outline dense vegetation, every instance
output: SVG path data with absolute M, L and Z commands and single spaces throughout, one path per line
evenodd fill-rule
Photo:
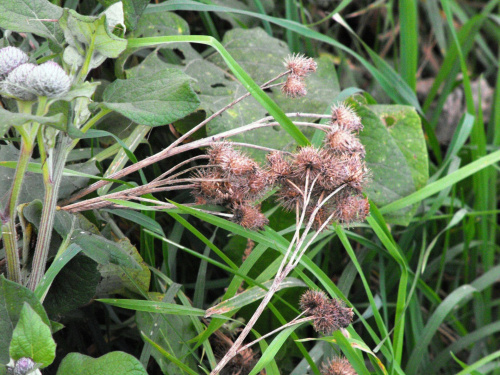
M 354 1 L 296 0 L 157 1 L 139 0 L 0 0 L 0 219 L 0 374 L 231 374 L 500 374 L 499 266 L 497 190 L 500 153 L 499 1 L 409 0 Z

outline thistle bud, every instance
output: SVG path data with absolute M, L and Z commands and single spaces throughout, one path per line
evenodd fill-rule
M 303 79 L 299 76 L 295 75 L 291 74 L 293 75 L 289 75 L 285 83 L 282 87 L 281 92 L 286 95 L 293 98 L 300 97 L 307 95 L 307 91 Z
M 25 375 L 29 373 L 36 367 L 36 363 L 30 358 L 26 357 L 23 357 L 16 361 L 13 372 L 14 375 Z
M 19 66 L 24 63 L 28 62 L 29 58 L 27 54 L 19 48 L 9 46 L 4 48 L 0 49 L 0 80 L 4 79 L 6 75 Z
M 36 67 L 28 77 L 27 82 L 28 86 L 39 96 L 45 96 L 49 98 L 55 98 L 63 95 L 69 91 L 71 83 L 69 76 L 66 73 L 58 64 L 52 61 L 48 61 Z
M 5 80 L 3 88 L 8 94 L 13 96 L 20 100 L 27 101 L 31 101 L 36 99 L 36 96 L 33 92 L 27 85 L 27 79 L 29 75 L 33 70 L 37 66 L 30 63 L 26 63 L 19 66 L 10 72 Z
M 322 364 L 321 371 L 321 375 L 358 375 L 354 369 L 345 357 L 335 357 L 328 361 Z
M 337 123 L 340 128 L 351 131 L 358 132 L 362 130 L 363 126 L 361 122 L 361 118 L 357 115 L 351 106 L 344 103 L 342 103 L 333 106 L 331 110 L 332 114 L 332 122 Z
M 291 74 L 299 77 L 303 77 L 307 75 L 312 72 L 315 72 L 317 68 L 317 65 L 314 59 L 306 57 L 301 54 L 294 54 L 289 56 L 285 59 L 284 64 L 287 69 L 291 70 Z

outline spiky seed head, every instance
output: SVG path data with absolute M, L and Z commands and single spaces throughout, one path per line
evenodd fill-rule
M 298 153 L 294 155 L 294 159 L 292 165 L 292 174 L 296 177 L 302 180 L 303 178 L 304 180 L 308 172 L 309 174 L 309 182 L 310 182 L 323 172 L 324 167 L 326 162 L 328 158 L 328 155 L 320 149 L 318 149 L 312 146 L 307 146 L 301 148 Z
M 211 145 L 207 152 L 209 159 L 210 164 L 217 165 L 221 165 L 224 161 L 229 159 L 233 157 L 236 152 L 232 146 L 229 142 L 219 142 Z
M 259 209 L 255 207 L 245 203 L 241 204 L 235 204 L 233 207 L 233 221 L 239 224 L 245 228 L 254 230 L 261 229 L 268 223 L 268 219 L 261 213 Z
M 346 328 L 352 321 L 353 314 L 352 309 L 346 308 L 338 299 L 332 299 L 324 303 L 321 307 L 317 309 L 314 315 L 315 317 L 313 326 L 316 331 L 325 334 L 329 334 L 341 328 Z
M 25 375 L 32 371 L 36 366 L 36 363 L 30 358 L 26 357 L 22 357 L 16 361 L 13 372 L 14 375 Z
M 38 96 L 45 96 L 49 98 L 56 98 L 65 94 L 69 91 L 71 84 L 70 78 L 62 68 L 60 65 L 52 61 L 48 61 L 33 69 L 27 79 L 27 84 Z
M 348 176 L 348 170 L 346 167 L 345 162 L 334 155 L 325 160 L 322 173 L 318 180 L 318 184 L 328 192 L 332 192 L 345 182 Z
M 270 185 L 270 180 L 268 174 L 263 171 L 258 167 L 252 174 L 248 176 L 247 180 L 248 194 L 248 200 L 254 200 L 264 195 L 268 189 Z
M 330 360 L 322 364 L 321 371 L 320 369 L 321 375 L 358 375 L 354 369 L 345 357 L 335 357 Z
M 281 189 L 277 192 L 278 200 L 279 204 L 287 211 L 292 211 L 296 209 L 298 204 L 300 209 L 303 205 L 303 197 L 300 191 L 287 180 L 285 180 L 282 185 Z M 296 186 L 302 189 L 305 187 L 301 186 Z
M 291 70 L 291 74 L 300 77 L 304 77 L 310 73 L 315 72 L 317 68 L 317 64 L 313 58 L 306 57 L 302 54 L 292 54 L 285 59 L 284 64 L 287 69 Z
M 10 95 L 14 96 L 18 99 L 25 101 L 32 101 L 36 99 L 36 96 L 32 89 L 27 86 L 27 79 L 28 77 L 36 66 L 36 65 L 29 63 L 25 63 L 20 65 L 10 72 L 7 77 L 4 83 L 3 87 L 6 92 Z
M 368 199 L 364 197 L 360 194 L 354 195 L 341 195 L 336 206 L 335 213 L 335 219 L 341 223 L 348 225 L 355 222 L 360 222 L 364 221 L 369 214 L 370 210 Z
M 341 157 L 344 167 L 345 178 L 344 182 L 349 186 L 359 192 L 361 192 L 367 183 L 369 179 L 370 174 L 368 169 L 361 155 L 355 153 L 353 154 L 345 154 Z
M 20 49 L 12 46 L 9 46 L 4 48 L 0 49 L 0 80 L 2 80 L 13 70 L 22 64 L 27 63 L 29 59 L 28 55 Z
M 266 156 L 268 163 L 268 172 L 273 182 L 275 181 L 280 182 L 284 179 L 290 177 L 291 171 L 291 167 L 288 161 L 286 161 L 282 152 L 277 151 L 273 151 Z
M 199 171 L 193 176 L 195 180 L 193 190 L 192 188 L 191 193 L 195 198 L 198 203 L 206 202 L 216 204 L 221 203 L 227 199 L 228 195 L 224 186 L 223 182 L 222 172 L 220 168 L 210 168 Z
M 332 123 L 336 123 L 339 127 L 350 131 L 357 132 L 361 131 L 363 128 L 360 117 L 359 117 L 351 106 L 344 103 L 341 103 L 336 105 L 332 106 L 331 110 L 332 116 Z
M 293 75 L 289 75 L 285 83 L 281 89 L 282 93 L 289 97 L 293 98 L 302 97 L 307 95 L 307 90 L 304 83 L 303 79 L 299 76 L 291 74 Z
M 326 295 L 323 291 L 315 290 L 308 290 L 302 294 L 299 304 L 301 311 L 307 311 L 306 315 L 315 315 L 316 311 L 324 306 L 325 303 L 327 303 L 328 299 Z
M 364 157 L 365 155 L 365 149 L 359 140 L 351 131 L 341 128 L 334 128 L 327 133 L 324 140 L 325 146 L 329 149 L 335 152 L 340 153 L 358 153 Z

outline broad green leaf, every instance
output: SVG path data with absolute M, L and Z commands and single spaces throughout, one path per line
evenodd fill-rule
M 94 358 L 78 353 L 70 353 L 63 359 L 59 368 L 58 367 L 57 375 L 121 375 L 125 374 L 130 375 L 147 375 L 146 371 L 140 362 L 136 358 L 129 354 L 122 352 L 114 351 L 98 358 Z
M 362 119 L 364 130 L 360 132 L 359 137 L 366 149 L 366 162 L 371 172 L 371 178 L 365 191 L 369 198 L 379 206 L 383 206 L 402 198 L 414 192 L 426 183 L 428 176 L 427 155 L 424 138 L 419 118 L 413 108 L 406 106 L 369 105 L 356 107 L 356 111 Z M 411 206 L 386 216 L 387 221 L 398 224 L 407 225 L 415 212 L 416 208 Z
M 190 33 L 188 23 L 183 18 L 172 12 L 160 12 L 162 13 L 145 14 L 140 18 L 137 24 L 137 27 L 132 34 L 135 37 L 154 36 L 177 35 L 187 35 Z
M 136 261 L 140 268 L 136 269 L 119 266 L 111 263 L 104 265 L 99 265 L 98 270 L 102 277 L 97 292 L 99 295 L 108 294 L 119 294 L 127 296 L 133 293 L 141 294 L 148 292 L 151 277 L 151 273 L 147 265 L 143 260 L 135 246 L 132 245 L 129 239 L 125 238 L 116 243 L 123 251 Z
M 126 250 L 122 249 L 119 243 L 109 240 L 102 236 L 97 228 L 81 214 L 71 214 L 64 211 L 60 210 L 55 213 L 54 226 L 54 230 L 64 239 L 69 239 L 70 243 L 74 243 L 82 248 L 83 253 L 99 264 L 105 265 L 110 264 L 114 264 L 133 269 L 141 268 L 134 258 L 128 254 Z
M 187 342 L 198 334 L 197 333 L 189 316 L 154 314 L 146 312 L 138 311 L 136 315 L 137 328 L 146 335 L 153 333 L 155 337 L 154 340 L 160 347 L 168 348 L 171 353 L 185 364 L 194 369 L 196 368 L 196 363 L 192 355 L 189 354 L 191 349 Z M 151 353 L 164 373 L 176 373 L 178 366 L 169 361 L 157 350 L 153 347 Z M 149 295 L 159 301 L 163 300 L 164 295 L 154 294 Z
M 71 90 L 63 96 L 58 98 L 58 100 L 71 101 L 76 98 L 81 97 L 86 97 L 90 99 L 101 82 L 86 82 L 88 81 L 72 86 Z
M 69 45 L 65 50 L 63 57 L 66 63 L 79 66 L 83 65 L 87 50 L 92 45 L 93 49 L 90 64 L 90 69 L 95 68 L 102 64 L 106 58 L 116 58 L 126 49 L 127 45 L 126 39 L 120 38 L 112 33 L 115 26 L 124 21 L 110 16 L 108 20 L 105 11 L 98 16 L 84 16 L 79 14 L 74 10 L 65 8 L 62 16 L 59 20 L 59 24 L 63 30 L 66 40 Z M 116 4 L 118 7 L 122 4 Z
M 31 121 L 37 122 L 41 124 L 51 124 L 62 125 L 63 119 L 63 114 L 45 117 L 32 115 L 23 113 L 11 112 L 0 107 L 0 118 L 2 118 L 2 124 L 0 128 L 3 132 L 3 133 L 0 132 L 1 137 L 7 131 L 10 126 L 19 126 Z M 4 127 L 7 126 L 7 128 Z
M 165 125 L 188 115 L 198 107 L 199 101 L 190 85 L 190 78 L 178 69 L 165 69 L 161 71 L 123 80 L 118 79 L 109 85 L 104 92 L 102 105 L 119 113 L 136 122 L 144 125 L 153 126 Z
M 52 363 L 55 358 L 56 344 L 52 337 L 51 332 L 50 325 L 46 324 L 38 314 L 31 307 L 28 302 L 24 302 L 23 308 L 20 313 L 19 319 L 12 334 L 12 340 L 10 344 L 10 355 L 12 359 L 17 360 L 23 357 L 31 358 L 34 362 L 40 364 L 42 368 L 46 367 Z
M 58 274 L 49 290 L 44 302 L 44 306 L 49 316 L 54 317 L 61 316 L 88 303 L 95 295 L 97 286 L 101 277 L 98 271 L 96 262 L 87 256 L 77 255 L 64 266 Z M 77 246 L 79 245 L 73 244 L 69 246 Z M 57 258 L 54 262 L 58 262 Z
M 20 32 L 26 32 L 35 34 L 49 39 L 57 45 L 63 44 L 64 40 L 62 31 L 57 21 L 62 16 L 63 8 L 57 6 L 46 0 L 0 0 L 0 27 L 9 30 Z
M 7 166 L 12 166 L 7 162 L 17 162 L 19 158 L 19 150 L 11 144 L 3 145 L 0 149 L 0 192 L 6 191 L 10 188 L 15 171 L 13 168 L 3 167 L 3 163 Z M 30 172 L 26 172 L 23 182 L 19 199 L 19 203 L 26 203 L 38 199 L 43 200 L 44 194 L 44 190 L 40 188 L 43 184 L 43 176 L 39 173 Z M 58 198 L 61 199 L 67 197 L 76 191 L 88 185 L 88 177 L 64 176 L 61 182 Z M 68 167 L 77 172 L 82 172 L 88 175 L 96 175 L 99 171 L 93 163 L 77 163 Z
M 0 275 L 0 358 L 0 364 L 5 364 L 9 362 L 9 347 L 13 330 L 19 320 L 21 311 L 26 301 L 41 318 L 42 322 L 48 325 L 51 324 L 42 305 L 32 291 L 21 285 L 8 280 L 2 275 Z
M 150 0 L 120 0 L 123 4 L 123 9 L 125 17 L 125 24 L 128 29 L 135 30 L 138 24 L 138 21 L 142 19 L 141 16 L 143 12 Z M 106 7 L 107 7 L 119 1 L 117 0 L 98 0 Z
M 207 310 L 206 316 L 209 316 L 213 314 L 224 314 L 233 311 L 242 307 L 260 300 L 268 292 L 260 287 L 252 287 L 240 293 L 233 297 L 223 301 Z M 288 277 L 283 280 L 278 289 L 279 290 L 296 287 L 306 287 L 307 285 L 302 281 L 296 278 Z M 270 280 L 262 284 L 266 287 L 269 288 L 272 284 L 274 280 Z

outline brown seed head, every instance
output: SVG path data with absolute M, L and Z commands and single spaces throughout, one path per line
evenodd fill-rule
M 299 76 L 291 74 L 293 75 L 289 75 L 286 81 L 281 90 L 283 94 L 287 96 L 292 98 L 301 97 L 307 95 L 307 90 L 304 83 L 303 79 Z
M 277 151 L 273 151 L 266 156 L 268 163 L 268 173 L 273 182 L 275 181 L 280 182 L 284 179 L 290 177 L 291 172 L 291 168 L 290 164 L 286 161 L 282 152 Z
M 338 199 L 335 211 L 335 219 L 340 222 L 348 225 L 354 222 L 360 222 L 364 221 L 369 214 L 370 210 L 368 199 L 364 197 L 360 194 L 352 195 L 345 194 L 341 194 Z
M 287 211 L 294 211 L 297 207 L 297 201 L 299 204 L 299 210 L 303 205 L 304 199 L 301 193 L 297 189 L 296 187 L 291 184 L 289 180 L 285 180 L 282 185 L 281 189 L 277 192 L 278 200 L 279 204 Z M 303 190 L 305 186 L 296 186 Z
M 324 140 L 326 147 L 337 153 L 358 153 L 364 157 L 365 155 L 365 151 L 364 147 L 359 140 L 351 131 L 339 127 L 335 127 L 327 133 Z
M 335 357 L 328 361 L 322 364 L 321 371 L 321 375 L 358 375 L 354 369 L 345 357 Z
M 309 173 L 309 185 L 317 176 L 323 172 L 328 156 L 325 152 L 312 146 L 307 146 L 301 148 L 298 153 L 294 155 L 294 159 L 292 163 L 292 174 L 296 177 L 301 180 L 305 180 L 307 173 Z
M 233 221 L 245 228 L 254 230 L 261 229 L 268 223 L 268 219 L 261 213 L 259 209 L 248 204 L 235 204 L 233 207 Z
M 341 159 L 344 164 L 346 178 L 345 179 L 345 183 L 352 188 L 360 192 L 362 191 L 367 182 L 369 178 L 369 171 L 366 166 L 363 160 L 359 154 L 353 154 L 349 155 L 345 154 Z
M 209 168 L 204 170 L 198 171 L 193 177 L 197 180 L 194 182 L 195 186 L 191 191 L 191 194 L 195 197 L 196 201 L 200 203 L 204 201 L 215 204 L 220 203 L 226 199 L 227 199 L 227 194 L 222 176 L 222 171 L 218 168 Z
M 210 164 L 217 165 L 221 165 L 224 161 L 232 158 L 237 153 L 229 142 L 219 142 L 212 145 L 207 152 L 209 159 Z
M 291 74 L 299 77 L 303 77 L 307 75 L 312 72 L 315 72 L 317 68 L 317 63 L 311 58 L 306 57 L 302 54 L 292 54 L 285 59 L 284 64 L 286 68 L 292 71 Z
M 263 196 L 269 188 L 271 182 L 268 174 L 259 168 L 258 167 L 253 174 L 249 175 L 247 181 L 248 191 L 248 195 L 247 200 L 255 200 Z
M 233 174 L 237 176 L 241 176 L 249 174 L 255 171 L 257 167 L 257 163 L 252 159 L 238 152 L 237 152 L 222 162 L 221 166 L 224 171 L 229 174 Z
M 325 334 L 329 334 L 341 328 L 345 328 L 352 322 L 353 314 L 352 309 L 344 307 L 343 303 L 336 299 L 332 299 L 317 309 L 314 315 L 315 317 L 313 326 L 316 331 Z
M 308 290 L 304 292 L 300 299 L 299 305 L 302 312 L 307 311 L 306 315 L 310 316 L 315 314 L 317 310 L 323 307 L 325 303 L 328 303 L 328 299 L 326 295 L 323 291 L 312 290 Z
M 357 115 L 351 106 L 344 103 L 340 103 L 340 104 L 332 106 L 331 110 L 332 114 L 332 123 L 337 123 L 339 127 L 349 131 L 358 132 L 362 130 L 363 126 L 361 122 L 361 118 Z

